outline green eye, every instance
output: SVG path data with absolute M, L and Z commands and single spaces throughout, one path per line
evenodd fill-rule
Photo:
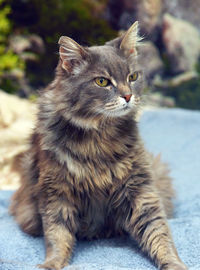
M 98 86 L 105 87 L 109 84 L 109 80 L 104 78 L 105 77 L 99 77 L 95 79 L 95 81 Z
M 136 81 L 138 78 L 139 73 L 137 72 L 132 73 L 134 74 L 129 75 L 128 79 L 130 83 L 131 82 Z

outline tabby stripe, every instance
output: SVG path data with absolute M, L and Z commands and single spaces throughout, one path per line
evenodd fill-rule
M 165 270 L 163 269 L 168 269 L 169 263 L 164 263 L 160 265 L 160 269 Z
M 150 246 L 150 251 L 152 249 L 152 245 L 156 238 L 159 237 L 160 238 L 162 236 L 166 236 L 167 238 L 167 234 L 166 233 L 163 233 L 155 235 L 149 244 Z
M 149 239 L 150 235 L 151 235 L 155 232 L 160 230 L 160 229 L 163 225 L 164 224 L 159 225 L 161 226 L 155 227 L 147 234 L 149 235 L 146 235 L 146 239 Z M 167 236 L 167 234 L 165 233 L 163 233 L 161 234 Z M 151 246 L 151 243 L 150 244 Z
M 153 251 L 151 256 L 153 260 L 154 260 L 158 262 L 157 257 L 158 250 L 160 249 L 160 246 L 162 250 L 163 244 L 164 243 L 160 243 L 157 247 L 156 245 L 156 249 Z
M 86 158 L 79 153 L 79 155 L 77 155 L 73 152 L 67 147 L 65 145 L 65 149 L 66 155 L 69 154 L 71 158 L 81 163 L 85 163 L 85 165 L 88 161 L 87 158 Z
M 162 220 L 164 218 L 159 216 L 154 218 L 150 220 L 149 220 L 143 224 L 138 228 L 138 232 L 137 234 L 139 237 L 141 239 L 144 233 L 148 226 L 152 224 L 154 222 L 158 220 Z
M 63 216 L 62 210 L 63 209 L 59 210 L 59 212 L 54 218 L 54 223 L 58 225 L 64 225 L 64 227 L 65 227 L 72 233 L 74 233 L 74 225 L 72 223 L 70 218 L 69 217 L 68 215 L 65 219 Z
M 66 225 L 66 222 L 63 216 L 62 211 L 63 210 L 59 210 L 59 213 L 55 216 L 54 221 L 55 223 L 59 225 L 59 224 Z
M 135 220 L 133 225 L 136 226 L 145 218 L 147 218 L 153 215 L 153 214 L 155 215 L 157 211 L 158 213 L 159 209 L 157 206 L 154 206 L 150 208 L 149 207 L 148 211 L 144 211 L 140 216 L 138 216 L 136 220 Z

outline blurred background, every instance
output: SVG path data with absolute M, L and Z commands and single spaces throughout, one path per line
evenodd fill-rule
M 176 106 L 193 109 L 200 109 L 200 64 L 199 60 L 200 52 L 200 0 L 175 0 L 171 1 L 163 0 L 61 0 L 50 0 L 46 1 L 34 0 L 0 0 L 0 87 L 3 91 L 28 98 L 34 98 L 37 89 L 45 86 L 52 80 L 58 57 L 57 53 L 58 49 L 57 43 L 60 35 L 67 35 L 84 45 L 102 44 L 118 35 L 119 31 L 126 30 L 137 19 L 140 24 L 140 32 L 146 44 L 142 49 L 141 60 L 146 72 L 147 83 L 146 90 L 150 90 L 155 93 L 155 101 L 167 106 Z M 160 95 L 168 96 L 172 99 L 163 99 Z
M 140 33 L 144 38 L 144 44 L 140 49 L 140 61 L 144 68 L 146 80 L 145 85 L 146 101 L 149 106 L 158 107 L 178 107 L 195 110 L 200 109 L 200 0 L 116 0 L 50 0 L 46 1 L 36 0 L 0 0 L 0 188 L 10 188 L 11 184 L 15 188 L 18 184 L 17 176 L 13 174 L 13 158 L 26 149 L 26 139 L 34 122 L 36 107 L 34 103 L 37 99 L 37 91 L 47 85 L 54 78 L 54 72 L 58 59 L 58 40 L 61 35 L 69 36 L 83 45 L 101 45 L 106 41 L 114 38 L 122 32 L 129 28 L 134 21 L 138 19 L 140 26 Z

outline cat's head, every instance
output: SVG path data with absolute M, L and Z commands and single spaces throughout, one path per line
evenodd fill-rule
M 63 36 L 59 39 L 60 51 L 59 49 L 60 61 L 57 70 L 57 80 L 59 80 L 59 91 L 62 92 L 60 103 L 60 107 L 66 108 L 66 113 L 70 114 L 73 119 L 78 119 L 77 121 L 93 119 L 100 117 L 111 118 L 121 117 L 128 114 L 136 109 L 141 94 L 142 86 L 142 72 L 139 67 L 137 61 L 137 48 L 140 38 L 138 35 L 138 24 L 136 21 L 122 37 L 117 38 L 107 43 L 103 46 L 83 47 L 70 38 Z

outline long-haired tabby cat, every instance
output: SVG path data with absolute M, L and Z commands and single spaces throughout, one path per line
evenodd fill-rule
M 11 212 L 24 232 L 34 235 L 44 234 L 46 246 L 46 261 L 39 267 L 49 269 L 60 269 L 68 264 L 76 239 L 89 239 L 101 237 L 108 237 L 118 234 L 127 233 L 136 240 L 143 251 L 150 256 L 161 270 L 183 270 L 187 269 L 178 256 L 165 218 L 171 214 L 173 193 L 166 167 L 160 163 L 159 158 L 155 159 L 146 152 L 138 132 L 138 127 L 135 119 L 142 88 L 142 72 L 137 60 L 138 34 L 138 25 L 136 21 L 123 36 L 107 43 L 103 46 L 83 47 L 70 38 L 64 36 L 60 38 L 60 57 L 54 81 L 44 90 L 40 97 L 38 119 L 37 124 L 31 139 L 30 147 L 23 162 L 23 173 L 21 186 L 12 199 Z

